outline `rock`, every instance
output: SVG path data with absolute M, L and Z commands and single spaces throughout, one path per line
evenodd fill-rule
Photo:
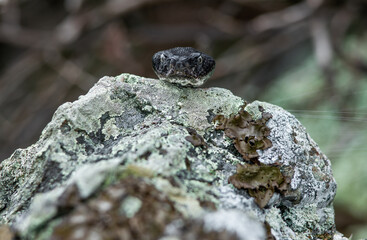
M 279 107 L 258 101 L 246 105 L 244 101 L 227 90 L 219 88 L 199 89 L 178 87 L 162 81 L 125 74 L 116 77 L 104 77 L 84 96 L 72 103 L 66 103 L 59 107 L 52 120 L 45 128 L 38 142 L 27 148 L 16 150 L 11 157 L 0 162 L 0 224 L 10 224 L 17 237 L 25 239 L 183 239 L 346 239 L 336 231 L 332 203 L 337 189 L 329 161 L 296 118 Z

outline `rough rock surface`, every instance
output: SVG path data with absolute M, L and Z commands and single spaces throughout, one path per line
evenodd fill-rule
M 182 88 L 158 80 L 144 78 L 128 74 L 123 74 L 117 77 L 104 77 L 84 96 L 72 103 L 65 103 L 56 111 L 52 120 L 44 130 L 38 142 L 27 148 L 16 150 L 11 157 L 0 162 L 0 224 L 9 224 L 17 236 L 26 239 L 249 239 L 346 239 L 336 232 L 332 202 L 337 188 L 329 161 L 296 118 L 279 107 L 266 103 L 256 101 L 248 105 L 241 111 L 244 101 L 227 90 L 218 88 L 200 89 Z M 215 120 L 218 116 L 232 127 L 221 129 Z M 266 147 L 259 142 L 257 132 L 262 132 Z

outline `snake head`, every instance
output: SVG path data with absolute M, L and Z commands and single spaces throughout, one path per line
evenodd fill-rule
M 215 66 L 215 62 L 213 58 L 193 48 L 189 47 L 177 47 L 171 49 L 160 51 L 154 54 L 152 60 L 153 69 L 159 78 L 166 81 L 184 86 L 199 86 L 203 84 L 212 74 L 214 70 Z

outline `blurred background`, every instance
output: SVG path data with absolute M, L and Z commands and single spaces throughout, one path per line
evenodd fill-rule
M 306 127 L 311 136 L 331 160 L 338 188 L 335 204 L 337 229 L 349 237 L 352 232 L 354 239 L 367 237 L 367 53 L 367 0 L 308 0 L 302 1 L 276 0 L 72 0 L 32 1 L 28 0 L 0 0 L 0 161 L 8 157 L 17 148 L 24 148 L 36 142 L 42 130 L 51 119 L 58 106 L 67 101 L 74 101 L 105 75 L 112 76 L 125 72 L 155 78 L 151 66 L 151 56 L 157 51 L 178 46 L 192 46 L 214 57 L 217 62 L 215 73 L 205 87 L 225 87 L 250 102 L 256 99 L 279 105 L 294 114 Z

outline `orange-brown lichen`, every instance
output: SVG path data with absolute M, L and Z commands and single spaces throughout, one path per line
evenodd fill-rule
M 3 240 L 10 240 L 14 239 L 14 235 L 9 226 L 7 225 L 0 225 L 0 239 Z
M 237 172 L 228 179 L 228 182 L 232 184 L 239 189 L 247 189 L 250 196 L 254 197 L 255 201 L 261 208 L 265 207 L 276 191 L 283 193 L 287 191 L 287 178 L 283 176 L 278 167 L 261 164 L 258 160 L 259 155 L 256 150 L 263 150 L 271 147 L 272 145 L 271 141 L 267 138 L 270 134 L 270 129 L 266 126 L 266 122 L 273 116 L 269 113 L 265 113 L 263 108 L 259 105 L 259 111 L 263 114 L 260 119 L 254 120 L 250 113 L 245 110 L 243 105 L 238 113 L 227 118 L 222 115 L 215 116 L 214 120 L 217 124 L 216 129 L 223 130 L 226 136 L 234 140 L 234 145 L 235 147 L 245 160 L 249 160 L 256 164 L 237 164 Z
M 320 234 L 316 235 L 317 239 L 327 240 L 331 240 L 334 239 L 333 234 L 331 233 L 323 233 L 325 234 Z M 311 239 L 311 236 L 310 237 Z
M 271 232 L 271 227 L 267 221 L 264 222 L 267 238 L 265 239 L 268 240 L 276 240 L 276 239 L 272 233 Z
M 266 164 L 243 164 L 245 165 L 238 164 L 236 173 L 228 178 L 228 182 L 234 185 L 238 189 L 247 189 L 250 196 L 254 197 L 255 201 L 261 208 L 265 207 L 273 195 L 275 191 L 282 193 L 287 190 L 288 183 L 287 179 L 283 176 L 278 167 L 265 165 Z
M 231 115 L 228 119 L 222 115 L 218 115 L 212 120 L 217 123 L 216 129 L 220 130 L 224 130 L 225 135 L 230 138 L 234 140 L 235 147 L 245 160 L 249 160 L 257 162 L 258 155 L 257 150 L 263 150 L 271 147 L 272 145 L 271 141 L 267 138 L 270 134 L 270 129 L 266 126 L 266 122 L 273 116 L 269 113 L 265 113 L 263 108 L 258 108 L 262 113 L 262 118 L 255 120 L 252 117 L 245 109 L 243 105 L 237 115 Z
M 59 214 L 64 216 L 61 222 L 57 224 L 52 233 L 51 240 L 72 239 L 76 240 L 89 239 L 93 237 L 100 239 L 124 239 L 128 240 L 139 239 L 151 240 L 160 238 L 165 235 L 166 226 L 176 220 L 180 219 L 180 223 L 177 230 L 178 238 L 183 240 L 198 239 L 208 240 L 213 239 L 235 240 L 239 239 L 236 234 L 224 229 L 214 230 L 209 230 L 205 229 L 203 220 L 195 220 L 184 218 L 170 199 L 152 185 L 139 178 L 132 177 L 124 179 L 113 185 L 109 186 L 94 196 L 87 200 L 82 200 L 75 185 L 69 187 L 65 192 L 62 197 L 58 199 Z M 201 201 L 201 206 L 208 209 L 215 210 L 216 208 L 215 203 L 208 201 Z M 137 201 L 140 203 L 137 208 L 133 201 Z
M 137 178 L 129 178 L 123 180 L 119 183 L 108 187 L 95 197 L 84 202 L 77 199 L 77 194 L 74 188 L 70 189 L 68 196 L 62 199 L 60 205 L 69 208 L 69 213 L 54 229 L 53 233 L 50 239 L 54 240 L 63 239 L 87 239 L 92 236 L 96 236 L 100 239 L 158 239 L 163 233 L 165 228 L 172 220 L 182 218 L 181 214 L 176 210 L 172 201 L 153 186 Z M 139 207 L 132 213 L 128 213 L 124 212 L 123 204 L 129 200 L 127 208 L 130 212 L 133 204 L 130 199 L 134 199 L 139 202 Z M 73 204 L 73 209 L 70 208 Z
M 207 148 L 207 144 L 202 136 L 196 132 L 197 131 L 191 128 L 187 128 L 187 130 L 190 135 L 190 136 L 185 137 L 186 140 L 190 142 L 193 146 L 198 147 L 196 146 L 201 146 L 205 148 Z

